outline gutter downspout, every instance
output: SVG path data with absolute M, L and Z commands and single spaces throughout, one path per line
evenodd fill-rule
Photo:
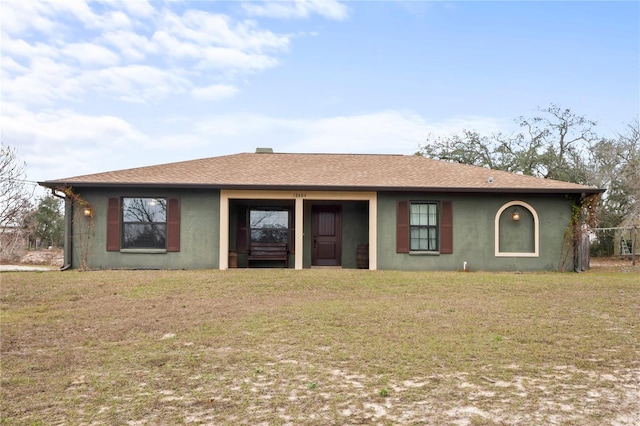
M 73 225 L 72 221 L 73 213 L 73 203 L 70 202 L 69 198 L 64 195 L 60 195 L 56 193 L 56 189 L 51 188 L 52 195 L 65 201 L 65 233 L 64 256 L 64 265 L 58 270 L 62 271 L 66 271 L 72 267 L 73 237 Z

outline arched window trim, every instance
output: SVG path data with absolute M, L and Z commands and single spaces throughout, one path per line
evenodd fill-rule
M 495 218 L 495 223 L 494 227 L 495 231 L 495 257 L 539 257 L 539 219 L 536 210 L 529 204 L 523 201 L 516 200 L 504 204 L 497 212 Z M 527 209 L 532 214 L 534 222 L 534 252 L 500 252 L 500 217 L 505 210 L 514 205 L 520 206 Z

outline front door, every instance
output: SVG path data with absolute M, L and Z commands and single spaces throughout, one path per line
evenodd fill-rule
M 341 266 L 341 210 L 340 206 L 312 206 L 312 266 Z

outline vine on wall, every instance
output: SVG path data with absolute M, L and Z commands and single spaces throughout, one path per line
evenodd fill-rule
M 597 227 L 596 209 L 601 196 L 598 192 L 597 194 L 592 194 L 583 198 L 575 199 L 571 208 L 572 209 L 570 221 L 564 233 L 563 246 L 559 267 L 559 271 L 565 271 L 569 262 L 569 259 L 573 258 L 574 271 L 578 272 L 580 268 L 580 249 L 582 242 L 582 226 L 584 225 L 589 228 L 593 228 Z
M 89 269 L 88 262 L 92 241 L 95 236 L 95 226 L 93 214 L 94 210 L 90 203 L 73 191 L 73 188 L 67 187 L 63 191 L 66 197 L 71 201 L 73 214 L 71 223 L 74 249 L 79 251 L 78 255 L 80 263 L 79 267 L 81 271 L 85 271 Z M 85 209 L 89 209 L 90 215 L 85 215 Z

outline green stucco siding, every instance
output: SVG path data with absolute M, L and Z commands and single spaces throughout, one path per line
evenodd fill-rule
M 534 218 L 532 213 L 522 207 L 515 208 L 515 206 L 509 208 L 502 213 L 499 219 L 500 223 L 499 234 L 499 247 L 501 252 L 535 252 L 535 233 Z M 519 221 L 514 221 L 512 218 L 514 210 L 517 210 L 520 216 Z
M 565 230 L 569 223 L 571 211 L 571 201 L 562 195 L 528 196 L 514 195 L 437 194 L 431 193 L 378 193 L 378 245 L 377 249 L 378 269 L 419 270 L 462 270 L 465 261 L 470 271 L 522 271 L 557 270 L 561 262 Z M 396 253 L 396 210 L 398 201 L 421 201 L 433 201 L 452 200 L 453 218 L 453 254 L 423 253 Z M 540 234 L 538 257 L 496 257 L 495 252 L 495 220 L 497 212 L 508 202 L 519 201 L 529 204 L 538 213 Z M 516 226 L 510 218 L 510 210 L 505 211 L 501 217 L 501 239 L 503 243 L 500 251 L 533 252 L 533 218 L 521 209 L 522 219 Z
M 383 192 L 378 194 L 377 209 L 377 268 L 383 270 L 462 270 L 465 261 L 471 271 L 524 271 L 557 270 L 563 257 L 564 237 L 570 218 L 572 201 L 563 195 L 529 195 L 449 194 L 410 192 Z M 93 209 L 93 227 L 89 227 L 90 219 L 74 213 L 72 263 L 73 268 L 80 268 L 82 259 L 86 256 L 88 268 L 95 269 L 201 269 L 219 267 L 219 222 L 220 192 L 212 189 L 95 189 L 75 190 Z M 108 199 L 116 197 L 153 197 L 176 198 L 180 200 L 180 252 L 139 252 L 107 251 L 106 247 Z M 453 253 L 396 253 L 396 211 L 398 201 L 446 201 L 452 201 L 453 219 Z M 534 209 L 539 220 L 539 253 L 538 257 L 500 256 L 495 255 L 496 215 L 505 204 L 515 201 L 526 203 Z M 343 268 L 357 268 L 357 245 L 369 243 L 369 203 L 364 201 L 304 201 L 303 268 L 311 268 L 311 211 L 314 204 L 337 205 L 341 207 L 342 254 L 341 261 Z M 512 207 L 501 214 L 498 235 L 501 252 L 534 253 L 535 247 L 533 215 L 524 208 L 518 208 L 522 218 L 517 223 L 512 220 Z M 232 202 L 230 208 L 230 250 L 236 250 L 237 202 Z M 246 266 L 246 253 L 238 253 L 239 266 Z M 275 204 L 292 205 L 292 201 L 274 201 Z M 572 268 L 570 252 L 565 267 Z M 295 260 L 292 253 L 288 264 L 293 267 Z
M 342 268 L 357 268 L 357 248 L 358 244 L 368 244 L 368 202 L 346 202 L 342 203 Z
M 80 267 L 83 255 L 87 257 L 87 266 L 91 269 L 202 269 L 219 267 L 219 217 L 220 195 L 218 190 L 203 190 L 115 189 L 84 189 L 75 191 L 92 206 L 94 212 L 93 219 L 93 227 L 88 226 L 89 220 L 75 213 L 73 231 L 74 237 L 72 266 L 76 268 Z M 107 209 L 109 198 L 119 198 L 121 197 L 141 197 L 176 198 L 180 200 L 180 251 L 159 253 L 106 251 Z

